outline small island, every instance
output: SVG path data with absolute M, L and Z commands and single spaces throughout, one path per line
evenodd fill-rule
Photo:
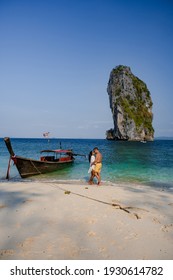
M 119 65 L 111 71 L 109 80 L 107 90 L 109 97 L 110 107 L 112 112 L 114 127 L 106 131 L 106 139 L 110 140 L 139 141 L 154 141 L 154 129 L 152 125 L 153 117 L 152 109 L 153 103 L 151 97 L 150 91 L 148 89 L 146 84 L 136 76 L 132 74 L 130 67 Z

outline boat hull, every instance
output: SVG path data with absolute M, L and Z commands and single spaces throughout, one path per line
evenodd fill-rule
M 12 159 L 17 168 L 19 173 L 22 178 L 26 178 L 32 176 L 48 173 L 58 170 L 64 169 L 65 168 L 69 166 L 73 163 L 73 160 L 66 161 L 62 162 L 47 162 L 30 159 L 17 156 L 13 156 Z

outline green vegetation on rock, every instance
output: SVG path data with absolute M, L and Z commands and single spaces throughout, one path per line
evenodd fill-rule
M 153 138 L 154 130 L 152 124 L 153 117 L 152 110 L 152 104 L 151 96 L 146 84 L 141 80 L 137 77 L 133 75 L 129 67 L 124 66 L 120 65 L 112 70 L 109 81 L 108 86 L 108 92 L 110 99 L 110 106 L 113 112 L 117 112 L 117 115 L 113 113 L 114 122 L 115 126 L 114 129 L 115 135 L 124 129 L 125 133 L 130 135 L 133 134 L 127 130 L 132 129 L 129 125 L 133 119 L 136 129 L 136 133 L 139 136 L 134 136 L 140 139 L 140 133 L 143 135 L 145 132 L 147 138 L 152 140 Z M 123 119 L 120 124 L 118 116 L 120 113 L 123 114 Z M 124 135 L 126 136 L 121 135 L 116 137 L 126 138 L 128 139 L 132 136 Z M 117 108 L 121 108 L 119 113 Z

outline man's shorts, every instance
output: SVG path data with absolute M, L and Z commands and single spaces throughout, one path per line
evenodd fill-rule
M 94 171 L 97 173 L 100 173 L 101 172 L 102 164 L 103 163 L 96 163 Z

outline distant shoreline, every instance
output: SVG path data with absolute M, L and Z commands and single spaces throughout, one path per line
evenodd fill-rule
M 9 138 L 14 139 L 32 139 L 45 140 L 45 141 L 49 139 L 49 140 L 53 139 L 51 140 L 104 140 L 109 141 L 111 140 L 107 140 L 104 136 L 104 138 L 74 138 L 68 137 L 70 138 L 66 137 L 51 137 L 47 138 L 39 137 L 16 137 L 12 136 Z M 160 136 L 162 137 L 155 137 L 153 141 L 148 141 L 151 142 L 152 142 L 156 140 L 173 140 L 173 137 L 169 137 L 163 136 L 164 137 Z M 5 137 L 0 137 L 1 140 L 5 139 L 3 138 Z M 141 142 L 139 141 L 129 141 L 132 142 Z M 116 143 L 116 141 L 117 140 L 112 140 L 110 141 L 115 141 Z M 118 142 L 119 142 L 121 141 L 117 141 Z

